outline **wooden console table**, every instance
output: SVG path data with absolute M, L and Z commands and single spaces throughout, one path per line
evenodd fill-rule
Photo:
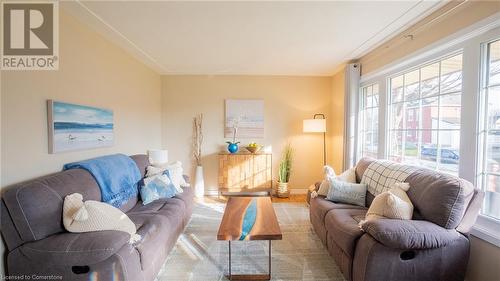
M 270 194 L 272 190 L 272 154 L 268 153 L 254 153 L 256 154 L 242 152 L 233 154 L 227 153 L 219 153 L 219 171 L 218 175 L 219 193 L 228 193 L 245 193 L 266 192 Z

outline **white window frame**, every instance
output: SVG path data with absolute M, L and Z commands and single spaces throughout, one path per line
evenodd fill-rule
M 388 131 L 391 130 L 390 126 L 391 118 L 391 107 L 394 103 L 391 103 L 391 95 L 390 91 L 391 83 L 391 79 L 402 76 L 425 67 L 436 63 L 440 63 L 445 60 L 454 57 L 458 55 L 462 55 L 462 61 L 463 59 L 463 49 L 462 48 L 455 50 L 437 57 L 430 58 L 430 59 L 419 64 L 409 67 L 391 75 L 387 76 L 386 83 L 387 83 L 386 87 L 387 89 L 385 93 L 387 102 L 387 112 L 385 113 L 387 116 Z M 460 91 L 444 93 L 439 93 L 436 95 L 432 95 L 432 97 L 440 97 L 456 94 Z M 389 158 L 390 143 L 389 139 L 385 144 L 386 148 L 384 158 Z M 440 149 L 438 149 L 438 153 L 436 157 L 436 166 L 439 167 L 440 155 Z M 463 98 L 463 74 L 462 77 L 462 88 L 460 92 Z M 407 113 L 403 108 L 403 117 L 404 119 Z M 423 118 L 422 117 L 422 112 L 418 112 L 419 119 Z M 403 104 L 407 102 L 403 96 L 403 101 L 396 103 L 403 103 Z M 386 139 L 388 139 L 389 131 L 382 132 L 387 135 Z M 414 100 L 421 102 L 422 98 L 420 97 Z M 405 129 L 401 129 L 401 131 L 406 133 L 409 131 Z M 441 85 L 441 76 L 439 76 L 439 82 Z M 462 62 L 462 73 L 463 71 L 463 60 Z M 415 130 L 422 132 L 422 129 Z M 439 133 L 439 128 L 435 130 Z M 402 122 L 406 124 L 406 120 Z
M 366 133 L 366 129 L 364 127 L 364 122 L 365 120 L 363 116 L 367 109 L 372 109 L 377 108 L 379 111 L 378 113 L 380 114 L 380 87 L 377 82 L 372 84 L 369 84 L 359 88 L 359 92 L 358 105 L 359 103 L 358 114 L 358 129 L 356 137 L 362 134 L 362 139 L 357 139 L 357 159 L 364 157 L 363 152 L 363 146 L 365 138 L 363 132 Z M 378 96 L 378 106 L 373 106 L 366 108 L 363 103 L 364 97 L 363 89 L 370 87 L 372 87 L 372 92 L 375 85 L 378 89 L 377 97 Z M 377 157 L 378 159 L 378 153 L 380 149 L 379 143 L 377 143 Z M 381 133 L 377 130 L 377 136 Z M 377 142 L 380 140 L 377 138 Z M 373 97 L 373 91 L 372 94 Z
M 378 83 L 379 87 L 379 145 L 378 154 L 379 158 L 387 158 L 388 150 L 388 123 L 389 111 L 388 94 L 389 78 L 431 61 L 444 57 L 450 54 L 459 52 L 463 54 L 462 82 L 460 148 L 460 157 L 458 173 L 459 177 L 463 178 L 473 183 L 479 188 L 479 176 L 478 163 L 479 159 L 478 140 L 480 114 L 479 110 L 481 83 L 479 74 L 483 67 L 481 54 L 483 43 L 492 41 L 500 37 L 500 13 L 497 13 L 462 30 L 428 46 L 408 56 L 398 60 L 360 78 L 360 88 L 372 84 Z M 480 214 L 471 234 L 500 247 L 500 221 Z
M 481 53 L 480 60 L 481 64 L 480 73 L 481 75 L 479 79 L 480 103 L 478 106 L 478 115 L 477 122 L 479 143 L 478 144 L 478 153 L 476 177 L 476 185 L 483 190 L 486 188 L 484 180 L 484 176 L 486 149 L 487 151 L 486 144 L 487 133 L 483 130 L 487 130 L 485 117 L 487 118 L 484 106 L 484 103 L 488 101 L 485 99 L 486 83 L 487 79 L 486 77 L 488 65 L 487 48 L 489 43 L 500 40 L 500 33 L 495 38 L 481 43 Z M 484 232 L 497 238 L 496 244 L 500 245 L 500 219 L 496 219 L 490 216 L 481 214 L 477 221 L 482 231 L 480 232 L 476 231 L 476 234 L 484 236 Z M 496 229 L 491 227 L 497 224 Z

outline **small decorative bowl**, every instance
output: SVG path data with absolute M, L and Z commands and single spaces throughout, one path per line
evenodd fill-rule
M 261 146 L 248 146 L 244 148 L 246 148 L 246 150 L 247 150 L 251 153 L 255 153 L 259 151 L 261 148 Z

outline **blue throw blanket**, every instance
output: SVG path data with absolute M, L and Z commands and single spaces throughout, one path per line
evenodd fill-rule
M 134 160 L 128 156 L 121 154 L 114 154 L 77 162 L 65 164 L 64 166 L 64 170 L 77 168 L 84 169 L 91 173 L 99 185 L 101 192 L 102 201 L 112 205 L 118 208 L 128 201 L 132 197 L 137 195 L 137 184 L 141 179 L 141 174 Z

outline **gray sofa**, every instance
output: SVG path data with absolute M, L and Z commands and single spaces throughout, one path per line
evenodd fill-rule
M 405 179 L 411 186 L 408 194 L 415 208 L 412 220 L 379 219 L 364 224 L 362 230 L 358 225 L 359 221 L 364 219 L 367 208 L 346 204 L 334 203 L 320 196 L 310 200 L 310 220 L 315 231 L 334 259 L 347 280 L 360 281 L 391 281 L 410 280 L 441 281 L 464 280 L 469 254 L 469 240 L 467 235 L 476 219 L 483 201 L 484 193 L 474 188 L 472 184 L 456 177 L 422 168 L 418 168 Z M 356 166 L 356 178 L 359 183 L 367 167 L 375 160 L 370 158 L 362 158 Z M 373 200 L 374 196 L 367 192 L 367 207 Z M 320 188 L 318 183 L 316 189 Z
M 193 206 L 193 189 L 189 187 L 185 188 L 183 193 L 173 198 L 155 201 L 147 205 L 143 206 L 137 197 L 132 198 L 121 208 L 137 226 L 138 232 L 143 239 L 134 245 L 128 244 L 129 234 L 118 231 L 106 231 L 82 233 L 69 233 L 63 228 L 62 217 L 63 200 L 66 195 L 76 192 L 82 193 L 84 200 L 101 200 L 100 188 L 90 173 L 81 169 L 72 169 L 20 184 L 8 189 L 3 195 L 1 203 L 1 232 L 7 247 L 7 275 L 17 275 L 62 276 L 64 280 L 126 280 L 130 281 L 147 280 L 154 280 L 167 256 L 190 219 Z M 137 164 L 143 176 L 149 163 L 147 155 L 134 155 L 133 159 Z

